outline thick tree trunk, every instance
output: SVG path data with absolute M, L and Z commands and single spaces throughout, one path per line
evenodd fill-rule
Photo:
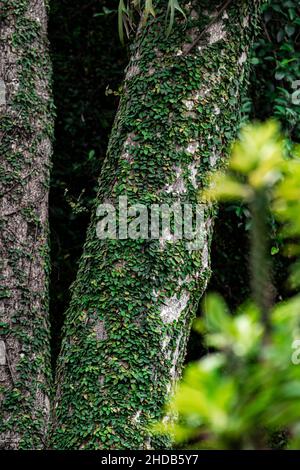
M 50 70 L 46 32 L 47 18 L 44 0 L 2 0 L 0 4 L 0 101 L 1 122 L 0 127 L 1 180 L 0 199 L 1 228 L 0 241 L 1 264 L 0 347 L 0 449 L 38 449 L 43 448 L 49 419 L 50 358 L 48 312 L 48 207 L 49 163 L 53 125 L 53 110 L 49 90 Z
M 163 448 L 168 444 L 164 438 L 153 436 L 147 428 L 152 421 L 161 416 L 161 409 L 181 370 L 192 320 L 210 275 L 209 254 L 213 215 L 212 210 L 202 205 L 204 217 L 201 227 L 202 245 L 194 251 L 184 240 L 148 239 L 99 240 L 96 231 L 99 220 L 95 212 L 90 225 L 77 279 L 72 290 L 72 301 L 67 313 L 62 349 L 59 357 L 57 378 L 58 386 L 53 442 L 55 448 L 67 449 L 76 448 L 96 449 L 107 448 Z M 124 85 L 124 89 L 100 179 L 97 203 L 109 203 L 118 208 L 119 196 L 127 196 L 129 205 L 172 204 L 176 202 L 196 205 L 199 189 L 205 184 L 209 171 L 225 162 L 227 145 L 235 136 L 239 121 L 240 98 L 247 83 L 249 50 L 255 32 L 259 1 L 230 1 L 230 6 L 219 15 L 220 1 L 183 1 L 188 17 L 187 23 L 177 22 L 170 38 L 165 35 L 163 12 L 138 31 Z M 190 45 L 200 34 L 202 39 L 190 50 Z

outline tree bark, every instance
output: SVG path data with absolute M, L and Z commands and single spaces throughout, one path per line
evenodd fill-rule
M 51 71 L 48 53 L 46 8 L 43 0 L 2 0 L 0 4 L 0 111 L 1 117 L 0 132 L 1 178 L 0 201 L 1 228 L 0 241 L 1 264 L 0 311 L 0 449 L 39 449 L 44 448 L 49 419 L 50 359 L 48 311 L 48 277 L 49 271 L 48 248 L 48 196 L 51 143 L 53 128 L 53 107 L 49 90 Z
M 60 449 L 102 449 L 106 448 L 153 449 L 166 448 L 169 443 L 167 438 L 151 434 L 148 426 L 162 415 L 162 408 L 181 371 L 191 324 L 210 275 L 209 254 L 214 211 L 202 203 L 204 217 L 201 226 L 202 245 L 194 251 L 184 240 L 164 239 L 112 239 L 100 240 L 97 235 L 99 219 L 94 210 L 77 278 L 72 288 L 72 300 L 66 315 L 63 342 L 58 364 L 53 446 Z M 100 179 L 96 206 L 106 202 L 118 208 L 119 196 L 127 196 L 129 206 L 135 204 L 191 204 L 196 207 L 199 191 L 206 183 L 210 171 L 225 164 L 228 145 L 235 136 L 239 123 L 240 98 L 247 85 L 249 68 L 248 61 L 250 47 L 255 34 L 260 1 L 233 1 L 220 15 L 220 1 L 183 1 L 188 23 L 179 17 L 170 37 L 166 37 L 164 19 L 166 2 L 159 2 L 160 9 L 156 19 L 148 20 L 147 26 L 140 26 L 133 44 L 131 61 L 128 66 L 121 99 Z

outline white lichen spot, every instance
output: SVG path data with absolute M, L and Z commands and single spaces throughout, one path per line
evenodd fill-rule
M 178 320 L 181 314 L 186 307 L 188 303 L 190 296 L 189 292 L 183 291 L 179 298 L 175 295 L 168 299 L 167 298 L 161 309 L 160 316 L 163 322 L 168 324 L 174 321 Z
M 0 105 L 5 105 L 6 103 L 6 86 L 4 80 L 0 78 Z
M 153 289 L 152 293 L 155 299 L 157 299 L 159 295 L 159 293 Z
M 6 363 L 6 346 L 4 341 L 2 340 L 0 340 L 0 365 L 4 366 Z
M 208 267 L 209 261 L 209 256 L 208 243 L 204 244 L 202 254 L 202 270 L 204 270 Z
M 243 52 L 238 60 L 239 65 L 243 65 L 246 61 L 247 60 L 247 56 L 246 52 Z
M 207 87 L 203 86 L 205 87 L 202 87 L 198 94 L 198 97 L 201 97 L 203 99 L 207 97 L 208 96 L 209 96 L 211 90 Z
M 133 162 L 133 158 L 130 152 L 130 147 L 134 146 L 136 144 L 134 140 L 135 136 L 135 134 L 133 133 L 129 133 L 126 140 L 125 141 L 123 147 L 122 158 L 130 162 L 131 163 Z
M 126 76 L 126 80 L 129 80 L 140 73 L 140 69 L 138 65 L 134 64 L 130 64 L 127 70 Z
M 247 15 L 243 20 L 243 27 L 245 28 L 249 26 L 249 15 Z
M 102 387 L 104 383 L 104 376 L 100 375 L 102 376 L 99 376 L 98 381 L 100 385 L 100 387 Z
M 47 395 L 45 395 L 44 398 L 44 407 L 45 411 L 47 414 L 47 416 L 50 411 L 50 403 L 49 399 Z
M 149 436 L 145 441 L 145 442 L 144 446 L 142 450 L 153 450 L 151 443 L 151 439 Z
M 167 383 L 166 390 L 167 395 L 171 395 L 172 386 L 172 382 L 171 381 Z
M 190 283 L 190 281 L 191 283 L 193 279 L 191 275 L 187 275 L 183 280 L 182 278 L 178 280 L 178 285 L 181 286 L 185 284 L 185 285 Z
M 197 118 L 197 113 L 193 111 L 187 111 L 183 113 L 183 116 L 187 118 L 189 118 L 189 117 L 193 119 L 194 120 L 198 119 Z
M 165 248 L 166 242 L 173 243 L 175 243 L 178 239 L 178 237 L 174 234 L 171 233 L 168 227 L 167 227 L 162 230 L 162 234 L 159 240 L 160 249 L 164 250 L 163 249 Z
M 209 245 L 208 241 L 211 233 L 213 223 L 213 219 L 208 217 L 205 223 L 205 235 L 206 241 L 203 245 L 202 252 L 202 257 L 201 259 L 202 263 L 201 272 L 203 272 L 207 267 L 208 269 L 210 259 L 209 252 Z
M 187 147 L 186 150 L 186 152 L 192 155 L 194 155 L 197 151 L 199 147 L 199 142 L 197 141 L 191 141 Z
M 218 157 L 217 159 L 217 156 L 216 151 L 214 148 L 213 151 L 212 151 L 209 159 L 210 163 L 210 166 L 213 167 L 216 165 Z
M 203 97 L 203 96 L 200 91 L 195 91 L 187 98 L 189 99 L 183 99 L 182 101 L 184 105 L 187 109 L 189 111 L 195 110 L 195 108 L 196 108 L 200 98 Z M 204 93 L 205 95 L 205 90 Z
M 222 21 L 217 21 L 219 22 L 214 23 L 209 27 L 208 32 L 210 37 L 209 38 L 209 44 L 213 44 L 220 41 L 221 40 L 226 38 L 226 31 L 224 27 L 224 25 Z
M 215 106 L 214 111 L 215 111 L 215 115 L 219 115 L 221 111 L 220 111 L 219 107 Z
M 141 410 L 138 410 L 135 414 L 132 419 L 132 423 L 134 423 L 134 424 L 139 422 L 140 420 Z
M 194 107 L 195 104 L 193 100 L 183 100 L 183 103 L 188 110 L 191 111 Z
M 223 14 L 222 19 L 228 19 L 229 17 L 227 12 L 225 11 Z
M 190 14 L 191 19 L 198 19 L 199 17 L 199 16 L 198 12 L 194 9 L 193 9 Z
M 189 179 L 194 188 L 197 189 L 197 179 L 196 181 L 197 173 L 197 167 L 196 163 L 193 163 L 189 165 L 188 168 L 190 172 L 190 174 Z
M 157 48 L 155 46 L 154 51 L 157 59 L 158 58 L 162 58 L 164 55 L 164 53 Z

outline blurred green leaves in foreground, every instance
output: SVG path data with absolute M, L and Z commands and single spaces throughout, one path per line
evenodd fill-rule
M 224 173 L 213 173 L 210 186 L 200 197 L 209 200 L 245 200 L 252 214 L 252 245 L 251 249 L 252 299 L 232 314 L 224 301 L 218 294 L 208 295 L 203 304 L 204 317 L 196 320 L 194 328 L 204 336 L 209 353 L 199 361 L 188 365 L 161 422 L 156 426 L 156 430 L 172 434 L 177 445 L 186 448 L 209 449 L 266 449 L 274 447 L 300 448 L 300 295 L 295 295 L 285 302 L 275 304 L 273 298 L 269 259 L 268 218 L 271 214 L 277 219 L 286 254 L 296 258 L 300 253 L 300 148 L 294 148 L 292 154 L 287 155 L 286 146 L 276 122 L 270 121 L 264 124 L 257 124 L 245 127 L 238 142 L 234 144 L 228 170 Z M 300 261 L 293 263 L 291 279 L 294 288 L 300 286 Z

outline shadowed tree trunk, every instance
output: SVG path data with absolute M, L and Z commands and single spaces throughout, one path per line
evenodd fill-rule
M 50 70 L 46 30 L 47 18 L 44 0 L 1 0 L 0 7 L 0 141 L 1 168 L 0 211 L 1 221 L 0 244 L 1 271 L 0 276 L 1 289 L 0 320 L 0 447 L 6 449 L 39 449 L 44 447 L 49 418 L 50 359 L 48 313 L 48 206 L 49 163 L 53 125 L 53 111 L 49 90 Z
M 161 448 L 168 446 L 168 439 L 152 435 L 148 428 L 150 423 L 161 416 L 162 407 L 181 371 L 191 324 L 210 275 L 209 256 L 214 210 L 201 204 L 202 217 L 198 249 L 192 249 L 185 239 L 177 240 L 169 234 L 158 239 L 148 239 L 143 230 L 139 239 L 99 239 L 99 218 L 94 210 L 77 278 L 72 288 L 72 300 L 66 315 L 63 342 L 58 365 L 53 444 L 55 448 L 66 449 L 128 448 L 132 449 Z M 239 122 L 240 98 L 247 85 L 249 50 L 255 34 L 259 1 L 227 1 L 228 9 L 222 9 L 219 1 L 181 2 L 187 14 L 187 23 L 179 18 L 169 38 L 165 35 L 164 9 L 144 27 L 140 27 L 132 47 L 132 57 L 127 69 L 121 101 L 112 132 L 107 154 L 100 177 L 97 204 L 106 203 L 118 209 L 120 195 L 128 197 L 128 206 L 138 203 L 148 207 L 152 204 L 191 204 L 195 210 L 199 191 L 205 185 L 210 171 L 224 164 L 228 145 L 236 135 Z M 167 2 L 158 2 L 165 7 Z

